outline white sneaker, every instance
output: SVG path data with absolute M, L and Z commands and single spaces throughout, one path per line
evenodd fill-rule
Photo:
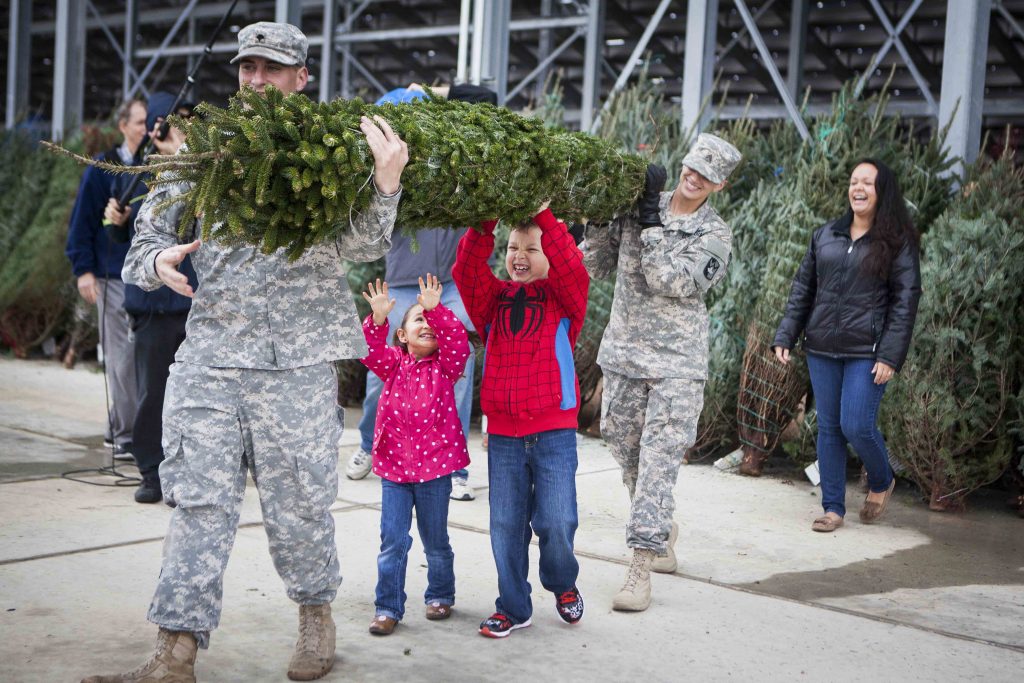
M 452 490 L 450 495 L 450 499 L 460 501 L 471 501 L 475 499 L 475 494 L 473 490 L 468 484 L 467 479 L 459 477 L 452 477 Z
M 372 468 L 372 455 L 360 447 L 351 457 L 346 467 L 345 473 L 347 477 L 352 480 L 359 480 L 364 478 L 368 475 Z

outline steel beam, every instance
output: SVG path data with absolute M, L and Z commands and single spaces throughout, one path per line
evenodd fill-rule
M 137 5 L 136 0 L 126 0 L 124 19 L 123 46 L 121 58 L 123 63 L 122 74 L 122 100 L 128 100 L 132 78 L 139 78 L 134 68 L 135 47 L 137 28 Z M 101 16 L 96 19 L 106 27 L 106 24 Z
M 715 58 L 718 9 L 718 0 L 709 0 L 705 2 L 689 2 L 687 12 L 681 109 L 682 109 L 682 130 L 696 134 L 703 128 L 709 117 L 706 111 L 702 114 L 705 98 L 710 94 Z
M 803 70 L 808 22 L 809 6 L 809 0 L 791 0 L 791 6 L 789 44 L 787 61 L 786 84 L 792 98 L 796 100 L 800 97 L 803 90 Z
M 583 85 L 581 95 L 581 108 L 580 129 L 586 131 L 592 126 L 595 107 L 599 98 L 600 84 L 599 60 L 603 43 L 603 34 L 602 27 L 603 21 L 602 0 L 590 0 L 587 6 L 586 21 L 586 40 L 584 50 L 584 62 Z
M 337 4 L 336 0 L 324 0 L 322 27 L 322 43 L 320 53 L 319 93 L 319 101 L 326 102 L 333 100 L 337 92 L 337 79 L 336 68 L 337 58 L 334 47 L 334 41 Z
M 163 56 L 169 45 L 177 33 L 187 20 L 198 1 L 199 0 L 189 0 L 189 4 L 184 9 L 163 40 L 133 85 L 129 90 L 125 99 L 131 98 L 134 94 L 143 84 L 145 80 L 151 72 L 159 58 Z
M 894 29 L 890 24 L 886 29 L 889 34 L 871 61 L 856 85 L 854 92 L 855 96 L 859 96 L 876 68 L 881 65 L 889 50 L 910 21 L 924 0 L 914 0 L 913 4 L 908 8 Z M 886 16 L 885 22 L 889 21 Z M 876 15 L 878 11 L 876 6 Z
M 552 51 L 553 41 L 553 34 L 551 29 L 540 29 L 537 48 L 538 60 L 547 65 L 536 76 L 534 91 L 533 95 L 535 100 L 540 101 L 544 94 L 544 88 L 547 80 L 549 61 L 546 61 Z M 541 0 L 540 14 L 542 18 L 547 18 L 551 17 L 552 11 L 552 0 Z
M 9 9 L 9 22 L 7 60 L 6 118 L 5 124 L 8 129 L 14 128 L 27 109 L 29 88 L 31 53 L 31 34 L 29 30 L 32 9 L 30 0 L 10 0 Z
M 651 17 L 648 24 L 634 49 L 629 56 L 626 66 L 618 76 L 610 91 L 600 112 L 589 128 L 591 133 L 599 128 L 602 116 L 610 106 L 616 94 L 623 88 L 630 77 L 658 26 L 667 10 L 671 0 L 661 0 Z
M 937 105 L 931 93 L 930 85 L 920 72 L 914 60 L 909 53 L 879 2 L 879 0 L 868 0 L 885 29 L 889 32 L 894 44 L 904 61 L 906 66 L 920 89 L 924 97 L 933 106 L 933 111 L 937 112 Z M 947 13 L 947 26 L 949 22 L 949 17 Z
M 84 89 L 85 41 L 85 4 L 74 0 L 57 0 L 51 132 L 51 138 L 55 141 L 62 140 L 65 132 L 81 125 Z
M 302 13 L 302 0 L 275 0 L 275 21 L 279 23 L 289 23 L 301 29 Z
M 1001 0 L 994 0 L 994 8 L 1007 22 L 1015 33 L 1024 41 L 1024 29 L 1014 18 L 1004 6 Z
M 458 24 L 450 25 L 428 26 L 411 28 L 387 29 L 346 33 L 339 28 L 339 33 L 336 37 L 337 43 L 382 42 L 438 37 L 458 37 L 460 28 Z M 509 32 L 523 32 L 534 31 L 546 28 L 571 28 L 588 25 L 587 16 L 570 16 L 568 17 L 553 17 L 549 19 L 523 19 L 510 21 L 508 27 Z M 477 3 L 488 4 L 488 0 L 475 0 L 474 5 Z
M 166 7 L 164 8 L 147 8 L 145 16 L 146 23 L 150 25 L 172 24 L 182 13 L 180 7 Z M 224 15 L 231 3 L 227 2 L 205 2 L 196 8 L 191 15 L 197 18 L 218 18 Z M 124 27 L 127 17 L 126 13 L 106 13 L 99 19 L 87 19 L 85 25 L 86 31 L 98 28 L 101 21 L 112 29 Z M 55 21 L 41 21 L 31 23 L 31 34 L 36 35 L 45 35 L 55 33 Z M 240 0 L 234 11 L 241 16 L 250 14 L 253 10 L 248 0 Z
M 746 118 L 757 120 L 773 120 L 787 117 L 787 111 L 784 105 L 780 104 L 747 105 L 738 104 L 722 106 L 716 109 L 716 116 L 723 120 Z M 982 116 L 987 117 L 1006 117 L 1019 118 L 1024 117 L 1024 99 L 1018 98 L 987 99 L 982 105 Z M 887 104 L 885 115 L 898 114 L 905 118 L 920 119 L 932 117 L 929 104 L 925 99 L 905 100 L 890 99 Z M 805 110 L 808 116 L 827 115 L 833 111 L 833 105 L 829 103 L 809 103 Z
M 469 48 L 470 22 L 473 0 L 461 0 L 457 52 L 457 65 L 455 83 L 461 84 L 466 82 L 468 77 L 469 57 Z
M 977 158 L 979 151 L 987 49 L 991 9 L 991 0 L 948 0 L 941 91 L 938 118 L 939 126 L 950 125 L 946 141 L 952 156 L 960 159 L 951 171 L 962 173 L 964 163 L 970 164 Z
M 585 33 L 583 29 L 576 29 L 569 37 L 553 50 L 549 50 L 549 52 L 536 67 L 517 83 L 515 87 L 506 94 L 506 101 L 510 100 L 520 93 L 525 87 L 542 73 L 545 72 L 552 62 L 556 59 L 574 42 Z
M 122 75 L 122 91 L 123 95 L 127 92 L 130 85 L 131 78 L 138 78 L 138 74 L 135 71 L 132 65 L 132 60 L 128 59 L 124 50 L 108 27 L 100 20 L 100 28 L 107 40 L 113 47 L 118 56 L 122 61 L 123 68 Z M 98 18 L 102 18 L 99 12 L 91 0 L 85 0 L 86 7 L 90 11 Z M 144 96 L 148 98 L 149 94 L 148 90 L 143 85 L 142 90 Z M 128 0 L 128 4 L 133 8 L 134 4 L 133 0 Z M 125 42 L 129 43 L 129 36 L 126 32 L 125 38 Z M 134 44 L 134 37 L 132 34 L 131 39 L 132 44 Z
M 761 57 L 762 62 L 770 75 L 791 119 L 804 141 L 813 144 L 811 137 L 802 116 L 782 79 L 771 55 L 746 5 L 745 0 L 734 0 L 738 11 L 747 27 Z

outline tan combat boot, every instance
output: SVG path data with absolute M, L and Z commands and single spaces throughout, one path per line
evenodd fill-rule
M 662 557 L 655 557 L 651 566 L 651 571 L 659 573 L 672 573 L 676 571 L 678 565 L 676 555 L 674 549 L 674 545 L 678 537 L 678 526 L 673 520 L 667 543 L 667 555 Z
M 299 616 L 299 636 L 287 673 L 288 679 L 304 681 L 319 679 L 331 671 L 335 660 L 336 632 L 335 623 L 332 617 L 330 603 L 321 605 L 300 605 Z
M 194 667 L 197 651 L 197 643 L 192 633 L 171 631 L 159 628 L 156 651 L 150 659 L 135 670 L 121 674 L 105 676 L 93 676 L 83 679 L 81 683 L 195 683 Z
M 653 550 L 645 549 L 634 549 L 634 555 L 628 570 L 625 582 L 623 587 L 613 600 L 613 609 L 619 611 L 644 611 L 649 607 L 651 600 L 650 570 L 655 554 Z

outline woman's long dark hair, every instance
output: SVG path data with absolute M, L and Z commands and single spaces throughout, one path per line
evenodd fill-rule
M 872 227 L 868 253 L 862 263 L 863 271 L 884 280 L 888 279 L 892 261 L 905 243 L 918 244 L 919 234 L 911 218 L 894 173 L 890 167 L 878 160 L 871 158 L 863 158 L 854 164 L 853 169 L 862 164 L 870 164 L 877 169 L 875 188 L 877 198 L 876 211 Z M 849 211 L 852 218 L 852 207 Z

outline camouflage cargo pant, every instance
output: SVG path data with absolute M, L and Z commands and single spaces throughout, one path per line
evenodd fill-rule
M 636 379 L 605 371 L 604 378 L 601 419 L 602 435 L 622 470 L 622 479 L 631 497 L 631 507 L 627 530 L 627 545 L 632 548 L 651 549 L 663 556 L 667 551 L 666 542 L 670 531 L 675 504 L 673 491 L 684 454 L 695 442 L 697 425 L 703 402 L 704 381 L 674 378 Z
M 163 417 L 163 447 L 166 458 L 159 470 L 166 502 L 175 504 L 164 546 L 161 572 L 148 615 L 150 621 L 168 629 L 194 632 L 203 648 L 207 646 L 210 632 L 218 625 L 221 608 L 223 576 L 236 533 L 248 470 L 258 490 L 271 557 L 291 599 L 303 605 L 332 602 L 341 580 L 331 507 L 338 493 L 337 448 L 343 423 L 336 403 L 337 387 L 334 366 L 329 364 L 274 371 L 207 367 L 175 362 L 168 378 Z

